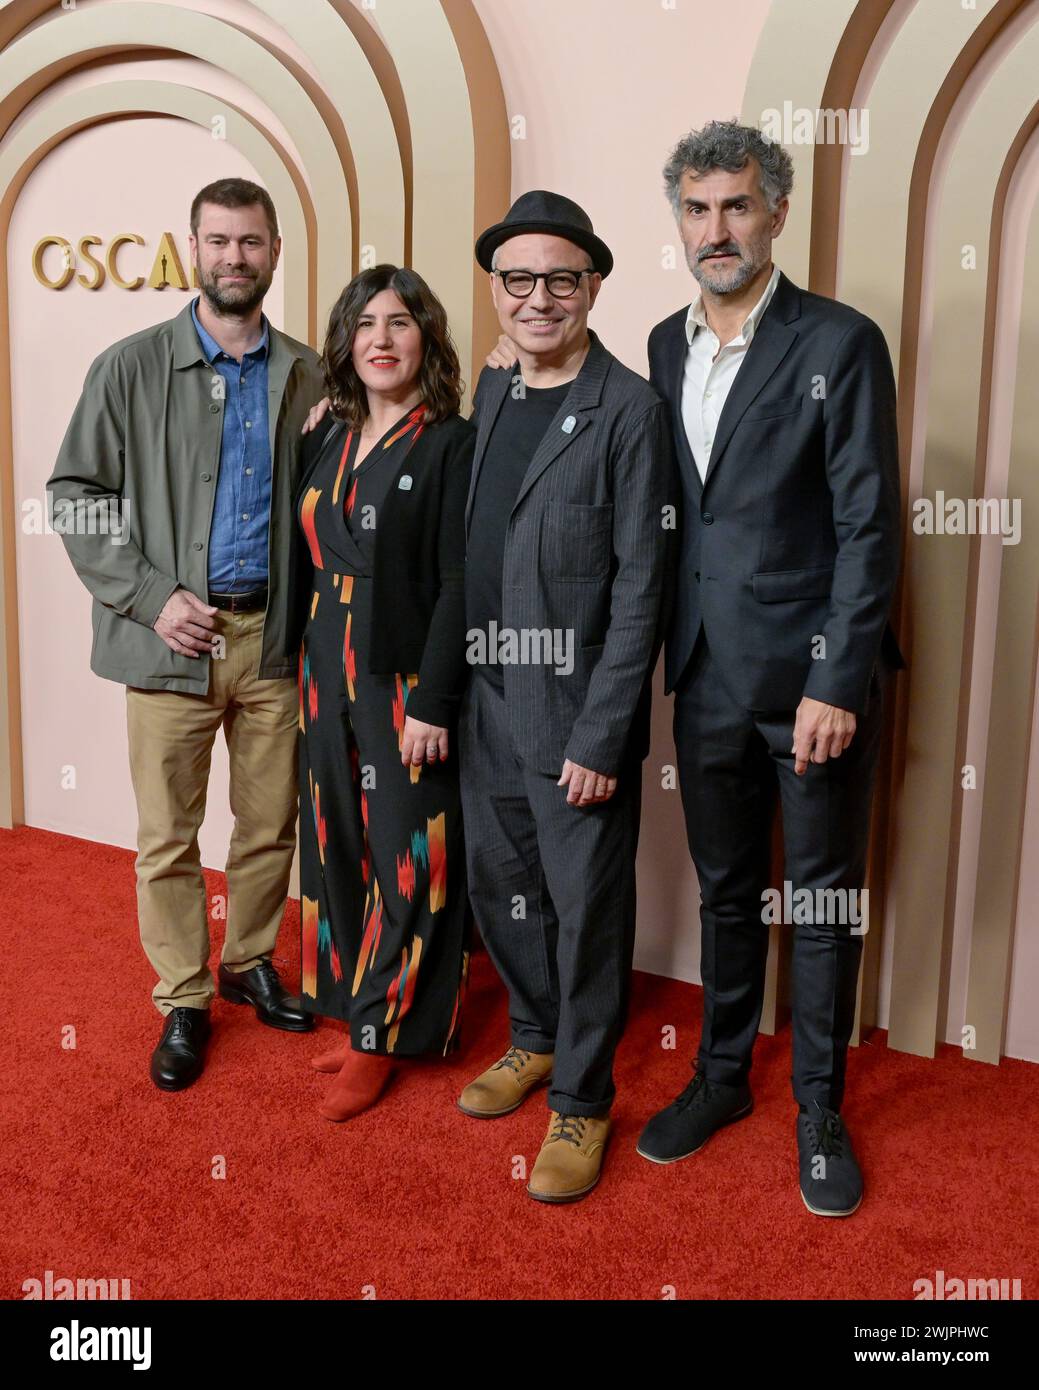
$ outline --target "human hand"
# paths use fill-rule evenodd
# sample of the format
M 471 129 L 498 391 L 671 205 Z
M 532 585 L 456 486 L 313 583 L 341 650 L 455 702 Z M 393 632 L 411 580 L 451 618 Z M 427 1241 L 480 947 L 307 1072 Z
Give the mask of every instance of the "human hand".
M 486 365 L 492 368 L 511 368 L 519 358 L 514 341 L 507 335 L 501 334 L 497 343 L 485 359 Z
M 311 432 L 318 426 L 331 406 L 330 398 L 325 396 L 310 409 L 301 431 L 304 435 Z
M 607 801 L 615 793 L 618 778 L 602 774 L 576 764 L 568 759 L 564 761 L 562 774 L 557 786 L 568 786 L 567 802 L 571 805 L 584 806 Z
M 420 765 L 424 762 L 431 764 L 447 759 L 449 748 L 448 743 L 449 737 L 447 728 L 428 724 L 406 715 L 401 750 L 401 760 L 404 765 Z
M 177 588 L 167 601 L 153 625 L 154 629 L 170 649 L 179 654 L 197 659 L 200 652 L 211 652 L 214 646 L 215 620 L 216 608 L 205 603 L 187 589 Z
M 803 696 L 796 713 L 792 751 L 795 757 L 795 774 L 804 775 L 810 762 L 822 764 L 830 757 L 838 757 L 849 745 L 854 735 L 857 723 L 855 713 Z

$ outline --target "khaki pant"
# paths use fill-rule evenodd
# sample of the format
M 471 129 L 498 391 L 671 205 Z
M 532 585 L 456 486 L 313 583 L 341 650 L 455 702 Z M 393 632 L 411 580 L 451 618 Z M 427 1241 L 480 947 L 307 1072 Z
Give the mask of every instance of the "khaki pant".
M 264 613 L 259 610 L 244 614 L 216 613 L 217 632 L 225 638 L 225 656 L 210 658 L 210 686 L 207 696 L 127 687 L 129 758 L 138 811 L 137 899 L 141 942 L 159 978 L 152 997 L 164 1016 L 175 1006 L 207 1008 L 213 996 L 206 894 L 200 863 L 198 832 L 204 817 L 212 751 L 218 729 L 223 726 L 230 763 L 230 803 L 235 819 L 226 867 L 228 903 L 222 962 L 234 971 L 245 971 L 273 952 L 284 910 L 296 840 L 298 699 L 295 679 L 257 680 Z

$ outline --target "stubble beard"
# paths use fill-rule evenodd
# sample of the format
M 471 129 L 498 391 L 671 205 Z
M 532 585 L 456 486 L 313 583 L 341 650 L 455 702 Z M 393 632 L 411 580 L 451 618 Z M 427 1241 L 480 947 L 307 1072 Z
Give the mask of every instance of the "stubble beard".
M 766 231 L 743 250 L 732 241 L 724 248 L 739 256 L 741 260 L 731 269 L 726 271 L 712 270 L 710 260 L 697 260 L 696 253 L 687 252 L 687 263 L 694 277 L 701 286 L 716 295 L 722 296 L 738 292 L 751 282 L 771 258 L 771 237 Z
M 219 266 L 212 271 L 206 271 L 197 266 L 200 289 L 212 309 L 223 315 L 246 317 L 261 304 L 272 282 L 273 274 L 272 269 L 254 272 L 244 267 Z M 256 275 L 252 282 L 239 286 L 222 286 L 218 278 L 219 274 L 231 274 Z

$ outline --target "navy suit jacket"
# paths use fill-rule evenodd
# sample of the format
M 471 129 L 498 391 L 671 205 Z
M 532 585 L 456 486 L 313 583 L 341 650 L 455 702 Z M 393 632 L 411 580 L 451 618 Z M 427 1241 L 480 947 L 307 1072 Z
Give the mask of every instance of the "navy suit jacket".
M 862 714 L 879 658 L 895 669 L 905 665 L 887 620 L 899 568 L 901 512 L 894 378 L 888 348 L 877 324 L 851 307 L 799 289 L 782 273 L 725 402 L 703 483 L 696 468 L 682 421 L 681 398 L 686 352 L 686 308 L 657 324 L 649 338 L 650 381 L 669 406 L 684 503 L 677 587 L 665 653 L 667 690 L 674 689 L 687 665 L 702 627 L 727 689 L 748 710 L 795 709 L 804 695 Z

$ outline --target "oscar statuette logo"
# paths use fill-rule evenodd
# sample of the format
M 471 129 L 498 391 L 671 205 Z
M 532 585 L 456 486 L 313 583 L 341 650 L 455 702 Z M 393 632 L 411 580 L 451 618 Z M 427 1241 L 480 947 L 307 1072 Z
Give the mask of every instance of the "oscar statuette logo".
M 120 251 L 126 245 L 146 246 L 145 238 L 136 233 L 120 233 L 110 239 L 103 256 L 94 250 L 104 246 L 103 238 L 95 235 L 81 236 L 74 248 L 69 240 L 59 235 L 44 236 L 35 245 L 32 255 L 33 274 L 39 283 L 49 290 L 63 290 L 74 282 L 84 289 L 97 290 L 104 284 L 106 277 L 119 289 L 137 290 L 144 286 L 160 290 L 169 288 L 184 290 L 199 288 L 194 266 L 188 279 L 172 233 L 166 231 L 161 237 L 147 276 L 137 274 L 128 278 L 120 269 Z

